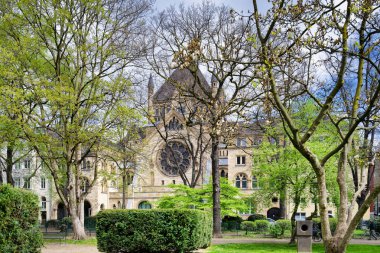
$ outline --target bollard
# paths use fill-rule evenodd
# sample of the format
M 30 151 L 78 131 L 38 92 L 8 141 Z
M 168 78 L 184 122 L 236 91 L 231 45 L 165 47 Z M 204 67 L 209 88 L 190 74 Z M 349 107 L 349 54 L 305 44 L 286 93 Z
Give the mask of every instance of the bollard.
M 312 233 L 313 221 L 309 220 L 305 220 L 307 221 L 297 221 L 297 230 L 296 228 L 297 236 L 297 245 L 298 253 L 307 253 L 312 252 Z

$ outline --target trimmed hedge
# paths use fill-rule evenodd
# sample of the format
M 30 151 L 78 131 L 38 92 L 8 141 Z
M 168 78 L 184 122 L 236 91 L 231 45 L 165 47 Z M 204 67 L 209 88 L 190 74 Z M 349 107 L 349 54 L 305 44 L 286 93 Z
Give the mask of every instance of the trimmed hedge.
M 267 232 L 270 225 L 270 222 L 266 220 L 258 220 L 254 221 L 256 229 L 259 232 Z
M 285 232 L 285 231 L 289 230 L 290 232 L 291 228 L 291 222 L 290 220 L 286 220 L 280 219 L 281 220 L 277 220 L 271 227 L 270 225 L 270 232 L 274 237 L 279 238 L 283 237 Z
M 247 231 L 255 231 L 256 229 L 256 223 L 252 221 L 243 221 L 241 224 L 241 229 Z
M 247 220 L 250 221 L 262 220 L 266 220 L 266 216 L 261 214 L 253 214 L 249 216 Z
M 200 248 L 204 248 L 210 245 L 212 234 L 212 217 L 210 213 L 205 212 L 198 210 L 180 210 L 176 209 L 170 210 L 161 209 L 143 210 L 122 210 L 108 210 L 102 211 L 97 214 L 96 229 L 96 233 L 99 251 L 111 253 L 122 252 L 188 252 Z
M 39 204 L 38 197 L 29 191 L 11 187 L 10 185 L 2 185 L 0 188 L 0 252 L 15 252 L 32 253 L 39 252 L 43 244 L 42 237 L 39 227 L 38 220 Z

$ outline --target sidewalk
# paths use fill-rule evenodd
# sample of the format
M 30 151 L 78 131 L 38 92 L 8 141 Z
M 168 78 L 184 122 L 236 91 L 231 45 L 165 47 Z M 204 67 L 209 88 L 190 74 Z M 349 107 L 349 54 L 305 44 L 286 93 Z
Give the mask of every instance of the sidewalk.
M 85 245 L 65 244 L 53 243 L 55 244 L 46 244 L 44 248 L 42 249 L 42 253 L 99 253 L 96 246 Z M 235 243 L 239 244 L 246 243 L 276 243 L 285 244 L 290 241 L 287 239 L 282 239 L 264 238 L 260 239 L 240 238 L 216 238 L 212 240 L 212 244 L 216 245 L 217 244 L 222 244 Z M 350 244 L 359 244 L 376 245 L 380 245 L 380 240 L 353 239 L 352 238 Z M 208 251 L 204 249 L 197 251 L 199 253 L 204 253 Z

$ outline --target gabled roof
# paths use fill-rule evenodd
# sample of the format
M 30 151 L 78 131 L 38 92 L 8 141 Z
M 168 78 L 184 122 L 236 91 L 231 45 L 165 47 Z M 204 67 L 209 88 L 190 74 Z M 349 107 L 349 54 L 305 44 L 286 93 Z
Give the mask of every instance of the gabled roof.
M 191 72 L 187 69 L 176 69 L 164 83 L 157 91 L 154 95 L 152 100 L 156 103 L 160 103 L 165 102 L 172 99 L 176 93 L 177 87 L 181 87 L 181 92 L 188 91 L 191 93 L 197 94 L 200 96 L 205 96 L 203 89 L 207 91 L 208 92 L 212 91 L 210 87 L 200 70 L 197 73 L 200 83 L 195 84 L 194 77 Z M 200 86 L 200 85 L 204 88 L 202 89 Z

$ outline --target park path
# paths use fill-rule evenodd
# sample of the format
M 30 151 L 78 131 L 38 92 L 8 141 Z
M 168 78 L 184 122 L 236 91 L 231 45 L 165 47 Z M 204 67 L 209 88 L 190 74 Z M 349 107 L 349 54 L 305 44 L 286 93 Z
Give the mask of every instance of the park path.
M 86 245 L 82 245 L 53 243 L 51 244 L 46 244 L 44 248 L 42 249 L 42 253 L 99 253 L 96 246 Z M 241 243 L 286 243 L 290 240 L 286 239 L 278 239 L 268 238 L 262 239 L 240 238 L 216 238 L 212 240 L 212 244 L 219 244 L 236 243 L 240 244 Z M 359 244 L 376 245 L 380 245 L 380 240 L 351 239 L 350 244 Z M 207 250 L 200 250 L 196 252 L 202 253 L 207 252 Z

